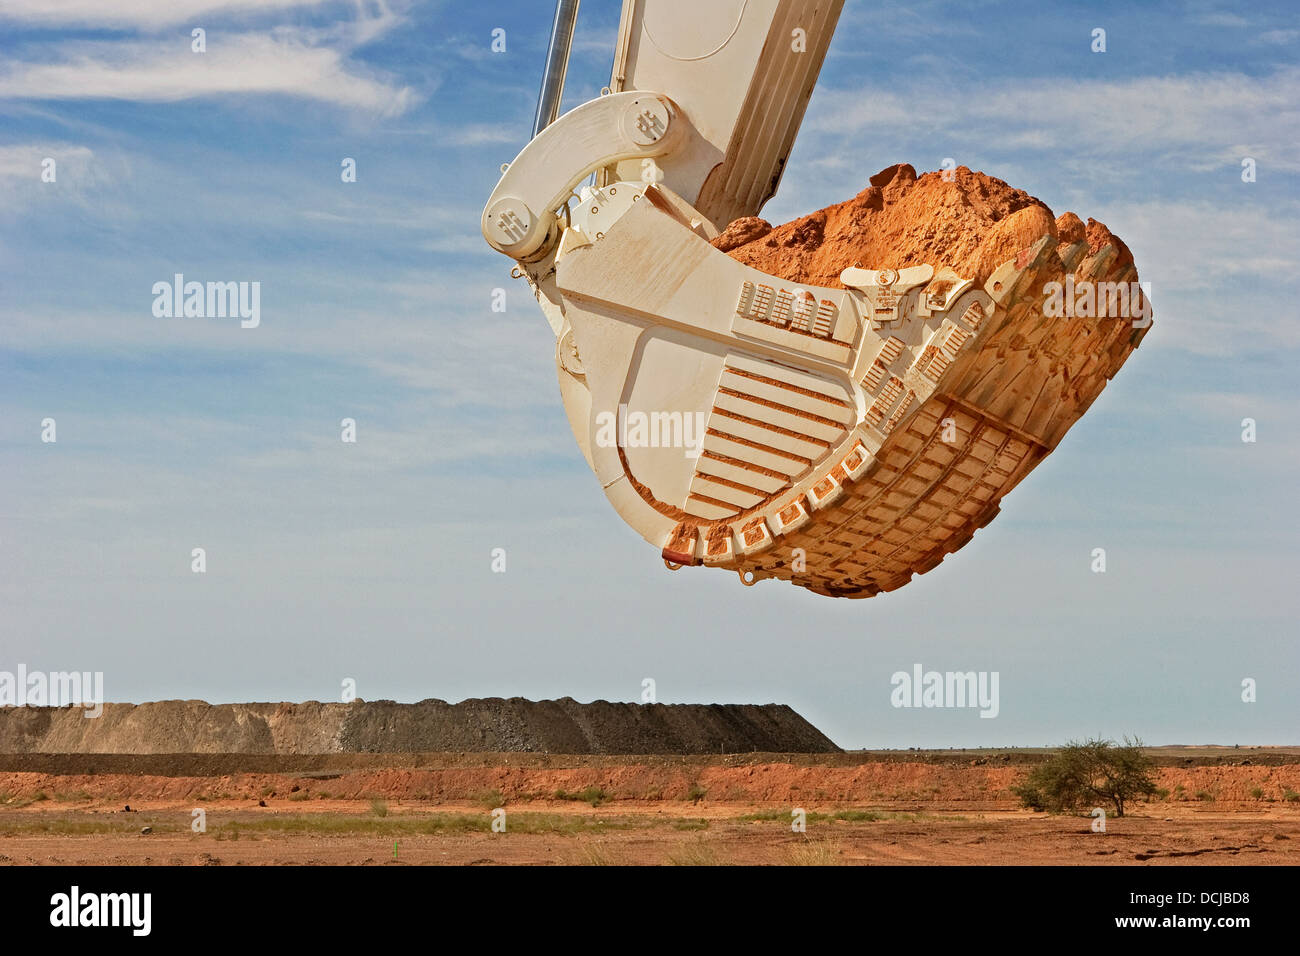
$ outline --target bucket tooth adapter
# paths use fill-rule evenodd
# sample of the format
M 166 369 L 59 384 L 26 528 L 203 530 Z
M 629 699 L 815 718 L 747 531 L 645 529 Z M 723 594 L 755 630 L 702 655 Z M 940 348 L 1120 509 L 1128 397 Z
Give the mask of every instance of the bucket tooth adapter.
M 778 186 L 844 0 L 624 0 L 611 86 L 600 96 L 556 118 L 578 3 L 559 0 L 533 138 L 504 170 L 480 220 L 486 242 L 518 264 L 555 334 L 559 389 L 577 443 L 616 512 L 659 551 L 669 569 L 702 565 L 735 570 L 744 584 L 777 577 L 823 595 L 861 598 L 900 587 L 959 548 L 998 513 L 1000 499 L 1052 450 L 1146 333 L 1146 320 L 1046 319 L 1042 307 L 1045 282 L 1131 279 L 1113 247 L 1061 246 L 1048 235 L 997 268 L 982 286 L 948 268 L 844 269 L 838 289 L 787 281 L 741 264 L 709 243 L 734 219 L 756 215 Z

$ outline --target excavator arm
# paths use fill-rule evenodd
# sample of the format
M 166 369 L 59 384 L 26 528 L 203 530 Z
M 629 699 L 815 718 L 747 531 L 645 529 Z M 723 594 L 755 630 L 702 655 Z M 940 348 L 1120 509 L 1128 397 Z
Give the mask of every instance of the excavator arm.
M 698 132 L 664 167 L 664 182 L 720 230 L 736 218 L 756 215 L 777 189 L 840 15 L 844 0 L 638 0 L 624 0 L 610 89 L 615 93 L 630 90 L 659 91 L 674 99 Z M 641 179 L 641 166 L 625 160 L 606 173 L 605 181 Z

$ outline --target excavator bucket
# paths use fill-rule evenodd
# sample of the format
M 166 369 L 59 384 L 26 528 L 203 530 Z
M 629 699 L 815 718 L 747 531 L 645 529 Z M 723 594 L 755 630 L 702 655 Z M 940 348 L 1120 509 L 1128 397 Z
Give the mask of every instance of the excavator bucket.
M 775 577 L 830 596 L 866 597 L 901 586 L 955 550 L 998 513 L 1000 499 L 1051 451 L 1136 346 L 1150 322 L 1047 319 L 1042 305 L 1047 282 L 1135 279 L 1117 248 L 1043 236 L 979 277 L 926 263 L 886 269 L 859 264 L 820 284 L 783 279 L 737 261 L 713 243 L 733 220 L 755 215 L 777 187 L 839 16 L 841 0 L 625 0 L 609 91 L 554 120 L 539 107 L 538 132 L 506 169 L 485 208 L 480 226 L 488 243 L 517 262 L 555 333 L 559 388 L 575 439 L 615 511 L 657 549 L 667 567 L 708 566 L 734 570 L 744 584 Z M 566 46 L 573 19 L 561 6 L 552 44 Z M 559 104 L 550 60 L 542 103 Z

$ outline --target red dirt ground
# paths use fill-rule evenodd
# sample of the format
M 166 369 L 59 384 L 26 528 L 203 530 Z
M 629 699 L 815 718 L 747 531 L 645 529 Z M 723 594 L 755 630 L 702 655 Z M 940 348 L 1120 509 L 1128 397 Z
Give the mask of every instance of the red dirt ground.
M 154 864 L 667 863 L 859 863 L 1300 864 L 1300 759 L 1293 752 L 1253 750 L 1184 757 L 1163 750 L 1156 778 L 1166 797 L 1133 806 L 1124 818 L 1108 817 L 1106 833 L 1092 832 L 1091 818 L 1020 811 L 1009 787 L 1021 778 L 1035 755 L 1024 751 L 929 755 L 743 756 L 706 758 L 510 755 L 413 755 L 403 767 L 370 765 L 371 759 L 339 757 L 323 768 L 179 775 L 164 767 L 136 773 L 0 771 L 0 863 Z M 791 831 L 791 811 L 798 807 L 808 812 L 807 833 Z M 505 808 L 506 833 L 491 832 L 492 810 Z M 206 815 L 206 833 L 191 832 L 193 810 Z

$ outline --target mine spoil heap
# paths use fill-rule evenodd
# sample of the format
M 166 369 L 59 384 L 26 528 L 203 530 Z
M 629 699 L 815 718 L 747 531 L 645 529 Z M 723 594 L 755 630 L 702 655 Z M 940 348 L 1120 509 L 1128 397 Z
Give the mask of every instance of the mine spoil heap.
M 454 704 L 432 698 L 411 705 L 387 701 L 215 704 L 198 701 L 166 701 L 138 704 L 104 704 L 101 716 L 88 720 L 80 707 L 0 707 L 0 754 L 60 753 L 141 754 L 318 754 L 343 753 L 526 752 L 569 754 L 707 754 L 752 752 L 831 753 L 840 749 L 787 705 L 580 703 L 570 698 L 546 701 L 489 698 L 467 700 Z

